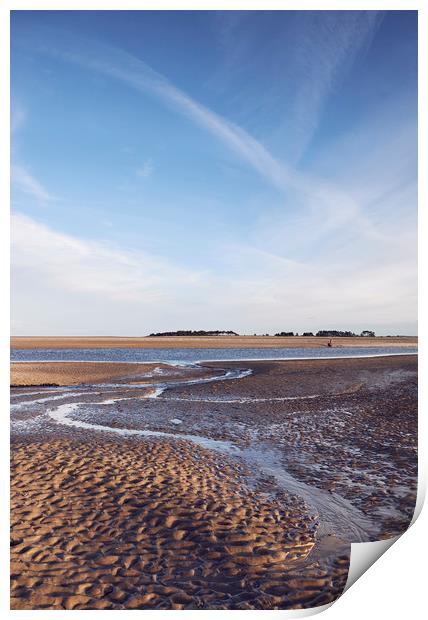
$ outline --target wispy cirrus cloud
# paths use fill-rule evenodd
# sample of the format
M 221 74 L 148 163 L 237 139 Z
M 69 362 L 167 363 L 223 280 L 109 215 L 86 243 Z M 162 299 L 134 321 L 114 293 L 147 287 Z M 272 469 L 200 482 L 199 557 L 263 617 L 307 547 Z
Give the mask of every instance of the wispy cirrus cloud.
M 317 129 L 328 100 L 346 75 L 358 56 L 364 55 L 383 19 L 383 13 L 378 11 L 360 11 L 304 11 L 297 13 L 295 31 L 299 36 L 292 37 L 292 52 L 289 56 L 284 78 L 291 81 L 292 91 L 292 103 L 290 114 L 284 120 L 282 126 L 277 129 L 278 135 L 294 140 L 294 159 L 298 160 L 304 152 L 311 141 Z
M 75 38 L 68 44 L 65 34 L 55 47 L 47 47 L 42 43 L 43 35 L 39 33 L 41 39 L 37 39 L 37 33 L 32 33 L 36 39 L 33 45 L 40 52 L 56 56 L 94 72 L 112 77 L 141 92 L 152 94 L 174 110 L 186 116 L 192 121 L 208 131 L 250 165 L 270 183 L 283 192 L 293 183 L 293 172 L 276 159 L 263 145 L 242 128 L 222 117 L 198 102 L 177 87 L 164 76 L 150 67 L 147 63 L 118 48 L 102 45 L 92 40 L 81 38 L 79 52 L 75 52 L 76 44 Z
M 20 130 L 25 124 L 27 117 L 27 112 L 25 108 L 21 102 L 14 102 L 12 99 L 11 106 L 11 132 L 15 133 Z
M 147 159 L 136 171 L 137 176 L 144 178 L 148 178 L 152 175 L 154 171 L 154 167 L 153 163 L 151 159 Z
M 176 113 L 182 114 L 207 131 L 256 171 L 273 187 L 277 189 L 284 200 L 280 217 L 273 217 L 273 229 L 287 252 L 290 248 L 307 247 L 338 230 L 351 227 L 363 237 L 373 240 L 383 239 L 384 227 L 375 225 L 365 207 L 366 197 L 361 198 L 355 190 L 333 180 L 322 179 L 308 171 L 304 173 L 278 159 L 263 144 L 244 129 L 201 104 L 143 61 L 120 49 L 102 45 L 92 40 L 82 38 L 78 47 L 74 38 L 68 45 L 66 37 L 62 37 L 56 46 L 47 48 L 40 43 L 35 48 L 94 72 L 111 77 L 138 91 L 154 96 Z M 293 70 L 304 74 L 303 85 L 296 96 L 300 101 L 299 107 L 307 118 L 301 126 L 309 127 L 308 118 L 318 118 L 326 98 L 348 66 L 368 45 L 383 16 L 374 11 L 336 12 L 298 12 L 298 19 L 305 22 L 296 29 L 300 38 L 292 41 L 296 56 Z M 136 172 L 138 176 L 147 177 L 153 172 L 151 160 L 147 160 Z M 313 84 L 314 93 L 304 90 Z M 310 41 L 316 38 L 316 45 Z
M 24 166 L 13 164 L 11 167 L 11 184 L 21 191 L 33 197 L 40 203 L 44 204 L 55 199 L 55 198 L 33 174 Z
M 383 19 L 383 11 L 334 11 L 324 10 L 290 12 L 286 21 L 278 19 L 274 12 L 264 11 L 257 12 L 257 27 L 254 26 L 254 13 L 245 11 L 219 11 L 216 18 L 219 48 L 223 60 L 218 71 L 208 79 L 208 86 L 221 93 L 227 99 L 232 92 L 234 108 L 238 108 L 240 116 L 251 120 L 254 125 L 259 125 L 261 111 L 264 125 L 264 133 L 271 143 L 281 148 L 290 163 L 297 163 L 308 147 L 317 129 L 329 99 L 337 90 L 357 59 L 363 57 Z M 253 89 L 256 83 L 258 88 L 257 97 Z M 282 79 L 275 79 L 279 74 Z
M 27 167 L 17 162 L 19 159 L 13 151 L 12 159 L 14 160 L 11 165 L 11 186 L 36 199 L 39 204 L 45 204 L 55 198 Z M 11 110 L 11 131 L 15 141 L 27 122 L 27 110 L 20 101 L 12 101 Z
M 210 133 L 256 171 L 273 187 L 277 189 L 287 200 L 286 206 L 306 212 L 309 217 L 312 212 L 317 212 L 319 235 L 327 233 L 345 221 L 353 221 L 355 226 L 359 226 L 363 234 L 370 229 L 366 217 L 361 215 L 359 205 L 349 196 L 333 184 L 325 182 L 313 175 L 303 174 L 296 169 L 279 160 L 259 141 L 241 127 L 231 122 L 195 100 L 142 60 L 120 49 L 102 45 L 92 40 L 82 38 L 77 53 L 75 39 L 67 46 L 67 38 L 63 36 L 57 46 L 48 48 L 40 42 L 35 47 L 41 52 L 50 54 L 94 72 L 116 79 L 139 91 L 156 97 L 175 112 L 183 115 Z M 340 211 L 336 208 L 340 202 Z

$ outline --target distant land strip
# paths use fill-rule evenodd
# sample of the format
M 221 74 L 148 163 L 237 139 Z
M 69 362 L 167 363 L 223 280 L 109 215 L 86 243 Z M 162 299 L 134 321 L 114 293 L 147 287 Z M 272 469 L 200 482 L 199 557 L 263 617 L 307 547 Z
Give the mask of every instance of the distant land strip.
M 358 336 L 348 337 L 286 336 L 220 336 L 149 336 L 135 337 L 113 336 L 11 336 L 11 348 L 15 349 L 52 348 L 64 349 L 93 348 L 212 348 L 220 349 L 227 348 L 310 348 L 327 347 L 331 338 L 333 348 L 350 347 L 396 347 L 417 346 L 418 342 L 417 336 L 387 336 L 365 337 Z

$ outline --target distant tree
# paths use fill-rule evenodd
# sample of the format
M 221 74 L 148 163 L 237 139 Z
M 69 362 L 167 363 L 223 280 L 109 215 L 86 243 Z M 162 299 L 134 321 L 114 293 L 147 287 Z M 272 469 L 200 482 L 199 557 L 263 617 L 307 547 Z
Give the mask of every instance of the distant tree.
M 362 337 L 375 337 L 375 332 L 373 331 L 367 330 L 363 330 L 360 335 Z
M 213 330 L 209 331 L 203 330 L 177 330 L 179 331 L 165 332 L 153 333 L 149 334 L 149 337 L 175 336 L 218 336 L 225 335 L 234 336 L 238 336 L 239 334 L 233 331 L 229 330 Z
M 321 330 L 317 332 L 316 336 L 321 337 L 354 337 L 357 335 L 356 334 L 350 331 L 328 330 Z
M 284 337 L 294 336 L 294 333 L 292 332 L 278 332 L 280 333 L 276 333 L 275 336 Z
M 305 332 L 302 334 L 304 337 L 308 337 L 313 336 L 315 335 L 311 332 Z

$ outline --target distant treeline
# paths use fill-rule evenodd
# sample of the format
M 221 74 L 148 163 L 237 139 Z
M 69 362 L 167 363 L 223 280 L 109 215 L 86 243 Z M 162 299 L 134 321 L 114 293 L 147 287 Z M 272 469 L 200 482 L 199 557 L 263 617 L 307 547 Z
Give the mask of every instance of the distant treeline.
M 321 337 L 375 337 L 375 331 L 366 330 L 362 331 L 359 335 L 354 333 L 350 331 L 328 330 L 320 330 L 314 336 Z M 283 332 L 275 333 L 275 336 L 284 337 L 295 336 L 299 336 L 299 333 L 289 332 Z M 304 337 L 313 337 L 314 335 L 312 332 L 305 332 L 301 335 Z
M 165 332 L 153 333 L 149 334 L 149 337 L 175 336 L 218 336 L 222 335 L 235 336 L 239 335 L 235 332 L 230 330 L 226 331 L 222 330 L 214 330 L 210 331 L 200 330 L 177 330 L 179 331 Z
M 204 330 L 180 330 L 176 331 L 153 333 L 149 334 L 149 337 L 178 336 L 192 336 L 196 337 L 201 336 L 239 336 L 239 334 L 230 330 L 212 330 L 208 331 Z M 320 330 L 314 335 L 318 337 L 375 337 L 375 331 L 365 330 L 358 335 L 350 331 L 328 330 Z M 278 337 L 284 337 L 299 336 L 299 334 L 291 331 L 287 332 L 283 331 L 275 334 Z M 312 337 L 314 336 L 313 332 L 305 332 L 301 334 L 304 337 Z M 269 334 L 262 334 L 265 336 L 269 336 Z M 254 334 L 255 337 L 258 334 Z
M 350 331 L 326 330 L 321 330 L 317 332 L 316 336 L 325 337 L 358 337 L 356 336 L 365 337 L 375 337 L 375 332 L 368 330 L 363 330 L 359 335 L 354 333 Z

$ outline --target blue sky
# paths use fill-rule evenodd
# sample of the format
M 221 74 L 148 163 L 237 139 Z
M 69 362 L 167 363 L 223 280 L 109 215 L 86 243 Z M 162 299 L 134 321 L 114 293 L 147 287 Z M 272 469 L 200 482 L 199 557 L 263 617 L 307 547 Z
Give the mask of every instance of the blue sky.
M 102 334 L 135 335 L 174 329 L 232 329 L 242 333 L 336 329 L 375 329 L 378 334 L 416 333 L 417 145 L 417 12 L 331 11 L 221 12 L 201 11 L 20 11 L 12 13 L 12 333 L 17 334 Z

